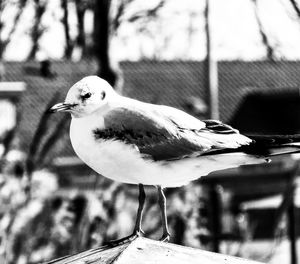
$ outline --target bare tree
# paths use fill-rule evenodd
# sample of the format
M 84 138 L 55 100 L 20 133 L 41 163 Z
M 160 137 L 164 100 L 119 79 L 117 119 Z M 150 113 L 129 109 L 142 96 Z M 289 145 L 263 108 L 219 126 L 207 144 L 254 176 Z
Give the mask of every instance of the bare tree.
M 290 2 L 293 8 L 296 13 L 298 18 L 300 18 L 300 9 L 296 0 L 290 0 Z
M 68 59 L 72 58 L 71 57 L 74 46 L 74 43 L 70 35 L 70 28 L 68 19 L 69 19 L 68 0 L 61 0 L 61 6 L 63 10 L 62 25 L 63 23 L 65 37 L 66 45 L 65 43 L 64 57 Z
M 117 31 L 120 25 L 126 20 L 131 23 L 137 22 L 141 22 L 143 20 L 155 19 L 159 10 L 165 4 L 165 0 L 158 1 L 160 2 L 152 8 L 139 11 L 129 17 L 126 18 L 125 14 L 128 6 L 134 2 L 134 0 L 122 0 L 118 2 L 117 10 L 114 16 L 110 18 L 111 0 L 105 0 L 101 1 L 95 1 L 94 12 L 94 32 L 93 36 L 94 44 L 94 54 L 99 64 L 98 75 L 103 78 L 107 80 L 112 86 L 115 86 L 118 79 L 118 74 L 115 69 L 113 69 L 111 61 L 109 55 L 109 49 L 110 41 L 112 34 L 117 34 Z
M 117 1 L 116 5 L 117 5 L 115 13 L 114 13 L 110 19 L 111 19 L 111 32 L 112 34 L 116 33 L 122 23 L 127 21 L 132 23 L 137 22 L 145 21 L 149 21 L 157 18 L 158 14 L 158 11 L 164 6 L 165 2 L 165 0 L 161 0 L 155 5 L 151 8 L 145 9 L 140 10 L 133 14 L 129 17 L 126 17 L 126 12 L 130 5 L 134 4 L 135 0 L 120 0 L 122 1 Z
M 117 77 L 115 72 L 112 68 L 110 59 L 109 54 L 109 43 L 110 39 L 109 24 L 109 14 L 111 2 L 110 0 L 103 0 L 101 1 L 95 1 L 94 22 L 94 36 L 93 34 L 94 42 L 94 54 L 98 61 L 99 67 L 98 71 L 98 75 L 106 80 L 113 86 L 115 85 Z
M 125 12 L 126 7 L 132 2 L 135 0 L 121 0 L 116 3 L 117 5 L 115 14 L 111 19 L 111 28 L 112 32 L 116 32 L 121 24 L 122 23 L 122 19 Z
M 147 20 L 149 20 L 157 18 L 158 12 L 164 5 L 165 4 L 165 0 L 160 0 L 155 6 L 149 9 L 143 10 L 140 11 L 135 14 L 132 15 L 128 20 L 129 22 L 133 22 L 138 21 L 142 19 Z
M 9 31 L 5 39 L 1 33 L 5 26 L 6 26 L 4 22 L 3 20 L 2 22 L 1 16 L 3 13 L 5 8 L 8 7 L 9 9 L 9 6 L 8 1 L 2 0 L 0 0 L 0 59 L 2 58 L 5 51 L 7 47 L 10 42 L 12 37 L 15 32 L 20 20 L 21 15 L 27 2 L 27 0 L 18 0 L 16 4 L 18 8 L 17 9 L 17 13 L 16 13 L 13 21 L 12 26 Z
M 43 34 L 45 32 L 45 28 L 41 24 L 42 17 L 46 10 L 47 2 L 48 1 L 40 0 L 34 0 L 35 15 L 33 25 L 31 29 L 30 35 L 32 43 L 32 45 L 31 49 L 27 58 L 28 60 L 35 59 L 36 54 L 39 49 L 39 42 L 40 38 Z
M 87 1 L 81 0 L 75 0 L 76 13 L 77 21 L 77 29 L 78 31 L 76 39 L 76 45 L 81 48 L 82 52 L 82 55 L 85 55 L 87 50 L 86 49 L 86 44 L 85 27 L 84 18 L 87 7 Z M 96 3 L 99 1 L 95 1 Z
M 275 59 L 275 55 L 274 48 L 270 42 L 269 38 L 263 26 L 259 12 L 257 2 L 257 0 L 252 0 L 254 7 L 255 16 L 259 30 L 260 35 L 262 40 L 262 42 L 266 49 L 266 58 L 273 61 Z
M 77 20 L 77 36 L 73 40 L 70 35 L 70 26 L 68 22 L 69 13 L 68 6 L 68 0 L 61 0 L 61 7 L 63 11 L 62 23 L 64 27 L 64 31 L 66 43 L 65 52 L 65 58 L 71 58 L 75 46 L 81 50 L 81 57 L 92 55 L 95 57 L 99 65 L 97 74 L 108 81 L 113 86 L 118 86 L 120 78 L 119 79 L 120 73 L 118 67 L 113 68 L 110 56 L 109 55 L 109 50 L 111 37 L 115 34 L 116 35 L 121 24 L 125 22 L 136 23 L 140 28 L 145 27 L 148 21 L 156 19 L 158 12 L 165 2 L 165 0 L 160 0 L 154 7 L 146 9 L 140 10 L 128 17 L 127 10 L 129 6 L 135 2 L 135 0 L 121 0 L 114 3 L 115 11 L 112 15 L 111 8 L 112 0 L 103 0 L 99 1 L 89 0 L 72 0 L 75 5 L 75 8 Z M 92 46 L 86 41 L 87 35 L 85 31 L 85 14 L 88 9 L 94 13 L 94 30 L 92 34 Z M 35 32 L 37 28 L 33 27 L 33 32 Z M 34 1 L 39 2 L 39 0 Z
M 75 4 L 75 10 L 77 22 L 77 33 L 76 37 L 72 40 L 70 33 L 70 26 L 68 21 L 69 17 L 68 0 L 61 0 L 61 7 L 63 11 L 62 23 L 64 28 L 65 41 L 66 41 L 65 45 L 64 57 L 68 59 L 72 57 L 72 53 L 75 47 L 81 50 L 81 58 L 89 54 L 89 48 L 86 43 L 85 20 L 84 21 L 86 11 L 88 8 L 93 9 L 93 0 L 75 0 L 71 1 Z

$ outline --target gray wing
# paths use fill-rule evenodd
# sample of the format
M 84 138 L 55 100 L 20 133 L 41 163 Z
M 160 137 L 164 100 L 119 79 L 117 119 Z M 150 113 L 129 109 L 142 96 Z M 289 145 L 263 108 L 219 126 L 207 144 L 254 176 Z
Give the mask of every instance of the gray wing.
M 146 158 L 150 158 L 154 160 L 170 160 L 199 155 L 206 154 L 210 151 L 224 149 L 228 148 L 232 149 L 237 148 L 243 145 L 249 144 L 249 139 L 239 134 L 238 131 L 220 122 L 209 120 L 204 122 L 200 121 L 195 127 L 181 126 L 174 116 L 167 115 L 163 112 L 155 111 L 132 110 L 124 108 L 118 108 L 109 112 L 104 119 L 105 129 L 98 129 L 94 130 L 94 135 L 96 139 L 100 138 L 104 139 L 119 140 L 137 147 L 140 153 L 142 153 Z

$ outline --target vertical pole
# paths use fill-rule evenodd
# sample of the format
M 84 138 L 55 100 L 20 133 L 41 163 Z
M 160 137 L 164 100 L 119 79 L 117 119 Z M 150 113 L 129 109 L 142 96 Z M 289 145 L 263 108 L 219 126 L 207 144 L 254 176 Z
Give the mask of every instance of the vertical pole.
M 294 203 L 294 199 L 293 197 L 293 201 L 290 206 L 288 210 L 288 232 L 290 243 L 291 264 L 297 264 L 297 259 L 296 242 L 296 238 L 295 217 L 295 213 L 296 209 Z
M 221 225 L 220 221 L 221 217 L 220 210 L 221 212 L 220 198 L 219 196 L 220 194 L 218 190 L 218 186 L 214 183 L 212 183 L 209 187 L 209 194 L 211 205 L 211 209 L 210 216 L 211 222 L 212 242 L 212 250 L 215 252 L 220 252 L 220 243 L 221 229 Z
M 219 113 L 218 90 L 218 68 L 217 61 L 213 58 L 212 54 L 211 31 L 210 10 L 209 1 L 212 1 L 210 0 L 206 0 L 206 5 L 204 14 L 205 18 L 205 25 L 206 41 L 206 45 L 207 55 L 205 61 L 206 83 L 206 87 L 208 96 L 209 112 L 209 118 L 214 119 L 219 119 Z

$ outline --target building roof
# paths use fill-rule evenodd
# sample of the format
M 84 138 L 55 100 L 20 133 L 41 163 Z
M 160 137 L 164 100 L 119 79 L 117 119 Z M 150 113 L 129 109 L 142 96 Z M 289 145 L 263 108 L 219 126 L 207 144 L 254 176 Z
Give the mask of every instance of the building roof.
M 137 62 L 124 62 L 120 64 L 123 74 L 124 82 L 124 94 L 144 101 L 159 104 L 164 104 L 184 109 L 188 98 L 192 96 L 206 99 L 207 94 L 204 83 L 205 73 L 204 62 L 186 61 L 141 61 Z M 53 76 L 46 78 L 40 75 L 38 62 L 5 62 L 6 71 L 4 81 L 21 81 L 27 83 L 27 88 L 20 101 L 19 107 L 22 115 L 19 127 L 19 133 L 22 147 L 26 150 L 36 128 L 41 115 L 46 105 L 57 91 L 60 95 L 59 101 L 63 99 L 69 88 L 73 84 L 84 76 L 96 74 L 96 64 L 92 61 L 70 62 L 58 61 L 52 63 Z M 245 95 L 254 91 L 267 91 L 271 93 L 294 90 L 298 91 L 300 84 L 300 62 L 294 61 L 269 62 L 263 61 L 251 62 L 233 61 L 219 63 L 219 98 L 220 120 L 227 122 L 231 119 Z M 64 136 L 56 151 L 62 156 L 70 156 L 74 155 L 66 130 L 61 132 Z M 51 122 L 57 122 L 58 114 L 51 116 Z
M 186 98 L 192 95 L 201 97 L 206 100 L 207 92 L 205 86 L 205 68 L 203 62 L 183 61 L 170 61 L 166 62 L 148 61 L 142 61 L 138 62 L 125 62 L 121 63 L 125 81 L 125 91 L 130 97 L 134 97 L 144 101 L 170 105 L 184 109 Z M 271 94 L 283 91 L 299 90 L 300 86 L 300 62 L 296 61 L 280 61 L 276 62 L 262 61 L 222 61 L 218 63 L 219 82 L 219 101 L 220 119 L 225 122 L 229 122 L 244 97 L 251 92 L 267 92 Z
M 181 246 L 175 244 L 162 242 L 139 237 L 139 238 L 125 244 L 113 247 L 102 247 L 90 250 L 71 256 L 64 257 L 50 262 L 53 264 L 63 264 L 67 263 L 74 264 L 84 263 L 111 264 L 122 264 L 133 263 L 131 264 L 144 263 L 150 264 L 157 263 L 165 263 L 167 262 L 177 264 L 189 263 L 194 264 L 204 263 L 209 264 L 216 264 L 220 263 L 225 264 L 229 263 L 234 264 L 246 263 L 253 264 L 258 263 L 258 262 L 207 251 L 198 249 Z

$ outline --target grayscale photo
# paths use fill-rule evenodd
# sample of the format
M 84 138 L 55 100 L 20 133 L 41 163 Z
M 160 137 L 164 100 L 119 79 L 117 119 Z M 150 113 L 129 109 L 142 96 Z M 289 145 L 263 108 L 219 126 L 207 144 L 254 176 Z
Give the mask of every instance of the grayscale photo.
M 0 0 L 0 264 L 80 264 L 84 263 L 107 264 L 158 264 L 162 263 L 187 264 L 296 264 L 300 263 L 300 183 L 300 0 L 16 0 Z

